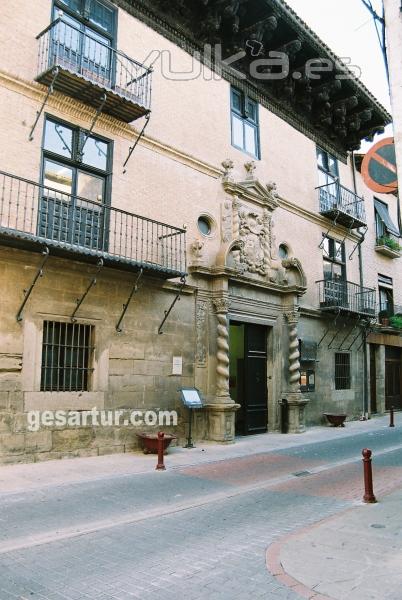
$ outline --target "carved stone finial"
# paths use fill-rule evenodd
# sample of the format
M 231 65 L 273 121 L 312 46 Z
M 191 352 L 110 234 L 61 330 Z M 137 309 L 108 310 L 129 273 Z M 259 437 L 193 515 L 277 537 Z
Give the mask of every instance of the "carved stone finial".
M 252 161 L 245 163 L 245 165 L 244 165 L 247 172 L 247 180 L 254 180 L 255 178 L 256 165 L 255 161 Z
M 234 162 L 230 159 L 225 159 L 221 164 L 224 170 L 223 179 L 225 181 L 234 181 L 233 176 Z
M 272 198 L 272 199 L 277 200 L 279 197 L 279 195 L 277 191 L 277 187 L 276 183 L 272 182 L 268 182 L 266 185 L 266 188 L 269 194 Z
M 204 245 L 204 241 L 197 239 L 191 244 L 190 248 L 192 253 L 196 259 L 198 259 L 202 258 L 203 254 Z

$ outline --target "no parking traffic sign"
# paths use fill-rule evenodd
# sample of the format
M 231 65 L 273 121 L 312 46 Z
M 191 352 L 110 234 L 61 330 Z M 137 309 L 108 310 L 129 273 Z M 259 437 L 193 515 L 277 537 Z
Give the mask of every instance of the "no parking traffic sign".
M 382 140 L 373 146 L 366 155 L 362 163 L 361 172 L 366 185 L 373 191 L 379 193 L 396 193 L 398 186 L 396 160 L 394 138 L 390 137 Z

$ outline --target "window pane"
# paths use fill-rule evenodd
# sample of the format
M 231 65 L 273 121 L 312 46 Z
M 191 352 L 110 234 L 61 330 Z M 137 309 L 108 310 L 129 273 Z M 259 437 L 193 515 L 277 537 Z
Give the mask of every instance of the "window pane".
M 89 68 L 94 72 L 99 74 L 105 77 L 109 77 L 111 55 L 110 44 L 110 40 L 88 28 L 85 28 L 84 49 L 83 55 L 84 61 L 84 67 Z
M 244 144 L 243 123 L 242 119 L 236 116 L 237 115 L 232 115 L 232 144 L 244 150 Z
M 82 159 L 83 163 L 105 171 L 107 167 L 108 144 L 98 139 L 93 137 L 89 137 L 86 142 L 84 147 Z
M 323 263 L 324 271 L 324 278 L 325 280 L 329 280 L 332 279 L 332 263 L 324 260 L 324 265 Z
M 244 123 L 245 131 L 245 150 L 249 153 L 256 157 L 257 155 L 257 131 L 255 127 L 246 122 Z
M 77 195 L 81 197 L 98 203 L 102 203 L 103 199 L 104 189 L 104 178 L 98 177 L 79 171 L 77 175 Z
M 342 280 L 343 278 L 343 266 L 335 263 L 333 263 L 333 279 L 336 280 Z
M 234 90 L 232 90 L 232 109 L 241 114 L 242 114 L 242 97 L 240 93 Z
M 72 129 L 47 119 L 45 127 L 45 138 L 44 145 L 45 149 L 55 153 L 59 155 L 71 158 L 72 154 L 72 144 L 73 134 Z
M 318 148 L 317 149 L 317 163 L 319 167 L 325 171 L 327 171 L 328 164 L 327 163 L 327 158 L 326 153 L 322 150 Z
M 46 159 L 44 165 L 44 185 L 52 188 L 64 194 L 71 194 L 72 190 L 73 170 L 70 168 L 50 160 Z M 49 191 L 46 195 L 54 197 L 61 197 L 57 192 Z M 63 197 L 64 200 L 68 199 Z
M 330 254 L 330 239 L 327 237 L 325 237 L 323 243 L 323 249 L 324 255 L 328 256 L 329 258 Z
M 60 60 L 62 60 L 66 67 L 73 65 L 75 69 L 79 65 L 80 49 L 80 25 L 78 21 L 65 13 L 62 16 L 62 21 L 58 23 L 52 32 L 52 50 L 55 56 Z
M 114 11 L 111 9 L 105 6 L 100 2 L 96 0 L 92 0 L 91 4 L 90 15 L 89 20 L 96 25 L 104 30 L 109 33 L 113 33 L 114 23 Z
M 328 170 L 334 177 L 338 176 L 338 166 L 337 159 L 330 155 L 326 155 L 328 156 Z
M 64 5 L 71 9 L 71 10 L 76 12 L 80 12 L 82 3 L 82 0 L 58 0 L 61 5 Z M 56 6 L 54 10 L 58 10 Z
M 247 102 L 247 115 L 248 119 L 256 123 L 257 123 L 257 105 L 253 101 L 248 99 Z

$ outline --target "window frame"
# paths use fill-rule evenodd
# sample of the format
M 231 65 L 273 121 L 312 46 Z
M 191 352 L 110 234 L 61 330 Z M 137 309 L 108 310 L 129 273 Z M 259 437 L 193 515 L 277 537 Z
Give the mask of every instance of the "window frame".
M 83 13 L 76 13 L 69 7 L 64 4 L 62 0 L 53 0 L 51 8 L 51 17 L 50 22 L 55 21 L 55 14 L 57 10 L 64 12 L 69 16 L 76 20 L 80 23 L 80 31 L 84 32 L 86 28 L 91 29 L 98 34 L 110 40 L 110 47 L 116 51 L 117 45 L 117 32 L 118 10 L 116 6 L 106 0 L 96 0 L 98 2 L 106 7 L 113 12 L 113 25 L 111 34 L 95 24 L 85 17 L 86 10 L 85 6 L 90 4 L 90 0 L 79 0 L 84 8 Z
M 261 160 L 260 133 L 259 110 L 259 103 L 253 99 L 244 92 L 233 86 L 230 86 L 230 115 L 231 137 L 231 145 L 237 149 L 257 160 Z M 247 124 L 254 129 L 256 151 L 256 155 L 246 150 L 246 129 L 245 124 Z M 243 146 L 240 146 L 234 143 L 234 131 L 233 122 L 235 116 L 242 122 L 243 140 Z M 255 106 L 255 120 L 249 117 L 247 107 L 249 102 Z M 233 101 L 235 95 L 239 95 L 241 108 L 239 109 L 235 108 Z
M 333 276 L 333 265 L 341 266 L 342 274 L 338 281 L 347 282 L 346 263 L 346 250 L 344 241 L 340 241 L 334 238 L 325 235 L 323 249 L 323 267 L 327 263 L 331 264 L 331 272 Z M 336 243 L 341 244 L 342 251 L 340 257 L 336 252 Z M 329 240 L 329 252 L 327 255 L 325 248 L 325 240 Z M 324 271 L 324 281 L 325 279 L 325 268 Z M 333 280 L 333 277 L 330 279 Z
M 336 391 L 349 390 L 352 388 L 352 381 L 351 358 L 351 353 L 347 352 L 336 352 L 334 355 L 334 377 L 335 389 Z M 337 373 L 337 369 L 343 369 L 346 367 L 347 371 L 347 375 Z M 343 363 L 337 360 L 340 356 L 344 357 L 348 357 L 347 361 Z
M 51 160 L 72 168 L 74 172 L 71 196 L 77 197 L 76 188 L 78 170 L 91 175 L 103 177 L 105 181 L 105 185 L 103 207 L 107 207 L 111 205 L 111 193 L 113 154 L 113 141 L 100 135 L 91 133 L 90 137 L 97 139 L 107 144 L 108 148 L 106 166 L 105 170 L 83 163 L 79 153 L 79 148 L 82 142 L 83 138 L 88 132 L 88 130 L 79 126 L 58 118 L 51 114 L 45 113 L 41 147 L 41 158 L 40 181 L 44 187 L 45 163 L 46 159 Z M 72 130 L 72 158 L 66 157 L 45 148 L 46 132 L 46 125 L 49 120 Z

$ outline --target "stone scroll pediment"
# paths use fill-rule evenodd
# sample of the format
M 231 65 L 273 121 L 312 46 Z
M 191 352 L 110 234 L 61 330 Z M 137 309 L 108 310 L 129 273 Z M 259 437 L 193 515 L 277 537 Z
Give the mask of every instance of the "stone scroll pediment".
M 271 183 L 264 185 L 259 181 L 255 179 L 251 179 L 240 182 L 226 181 L 223 182 L 223 187 L 227 193 L 237 197 L 238 199 L 272 211 L 278 206 L 278 195 L 275 184 Z

